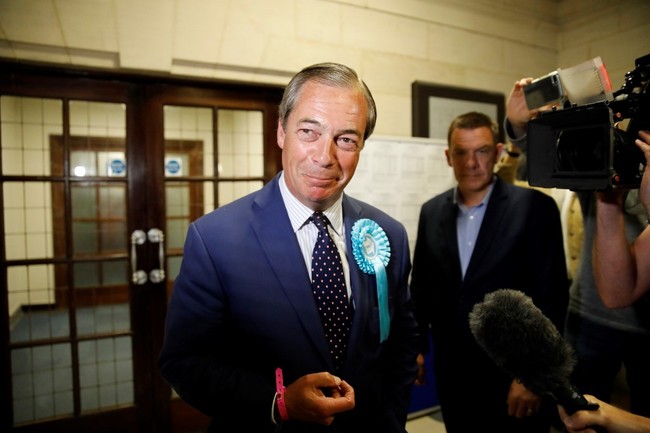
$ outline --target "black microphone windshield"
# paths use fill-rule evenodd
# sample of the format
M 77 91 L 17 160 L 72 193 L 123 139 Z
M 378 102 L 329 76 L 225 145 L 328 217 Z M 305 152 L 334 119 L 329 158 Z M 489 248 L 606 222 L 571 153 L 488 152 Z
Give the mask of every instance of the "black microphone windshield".
M 475 305 L 469 316 L 470 328 L 477 342 L 496 364 L 521 381 L 528 388 L 538 394 L 551 393 L 557 388 L 566 384 L 575 364 L 575 360 L 572 350 L 554 325 L 533 302 L 531 298 L 520 291 L 509 289 L 501 289 L 486 295 L 483 302 Z
M 469 316 L 469 325 L 476 341 L 494 362 L 505 371 L 522 382 L 528 389 L 539 395 L 550 394 L 570 413 L 583 409 L 594 409 L 599 407 L 588 402 L 570 383 L 570 376 L 576 362 L 574 352 L 554 325 L 533 302 L 531 298 L 521 291 L 509 289 L 501 289 L 486 295 L 483 302 L 475 305 Z

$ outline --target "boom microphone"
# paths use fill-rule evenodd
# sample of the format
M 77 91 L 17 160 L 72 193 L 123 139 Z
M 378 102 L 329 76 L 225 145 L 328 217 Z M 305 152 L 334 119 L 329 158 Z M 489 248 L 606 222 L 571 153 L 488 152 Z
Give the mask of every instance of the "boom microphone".
M 505 371 L 518 379 L 530 390 L 539 395 L 551 395 L 570 415 L 579 410 L 595 410 L 599 405 L 588 402 L 575 388 L 570 382 L 570 375 L 576 363 L 574 352 L 552 322 L 542 312 L 527 295 L 520 291 L 509 289 L 501 289 L 486 295 L 483 302 L 475 305 L 469 315 L 469 323 L 471 331 L 477 342 L 494 362 Z

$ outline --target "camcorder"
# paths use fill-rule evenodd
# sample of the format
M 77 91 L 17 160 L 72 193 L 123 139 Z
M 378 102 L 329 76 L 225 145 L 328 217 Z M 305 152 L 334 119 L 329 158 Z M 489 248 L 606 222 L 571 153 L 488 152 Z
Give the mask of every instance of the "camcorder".
M 599 58 L 584 63 L 568 70 L 559 70 L 535 80 L 523 89 L 529 110 L 542 107 L 538 116 L 528 123 L 528 155 L 527 159 L 528 183 L 533 186 L 579 190 L 635 189 L 639 187 L 643 173 L 645 162 L 644 155 L 634 143 L 640 130 L 650 130 L 650 54 L 635 59 L 635 69 L 626 73 L 624 83 L 619 90 L 612 92 L 607 73 Z M 543 106 L 554 106 L 548 110 Z

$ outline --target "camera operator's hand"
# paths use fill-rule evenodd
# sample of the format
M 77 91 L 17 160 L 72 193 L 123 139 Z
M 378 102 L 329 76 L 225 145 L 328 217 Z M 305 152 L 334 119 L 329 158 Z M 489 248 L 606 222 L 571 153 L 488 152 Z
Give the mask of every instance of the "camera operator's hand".
M 607 429 L 608 433 L 637 433 L 650 431 L 650 418 L 639 416 L 604 402 L 591 395 L 586 395 L 587 400 L 598 405 L 598 409 L 594 410 L 580 410 L 571 415 L 566 412 L 562 406 L 558 405 L 559 416 L 567 428 L 567 431 L 572 433 L 583 432 L 592 432 L 596 431 L 594 426 L 601 426 Z
M 526 133 L 527 124 L 533 117 L 536 113 L 531 112 L 528 108 L 525 100 L 524 87 L 532 82 L 533 78 L 529 77 L 527 78 L 523 78 L 517 81 L 512 89 L 507 102 L 506 111 L 506 116 L 511 126 L 516 137 L 520 137 Z
M 639 192 L 640 199 L 646 211 L 646 215 L 650 218 L 650 169 L 648 166 L 650 162 L 650 131 L 640 131 L 639 133 L 640 139 L 635 140 L 637 145 L 643 152 L 646 160 L 645 169 Z
M 531 110 L 527 106 L 524 89 L 528 85 L 535 79 L 528 77 L 516 81 L 507 101 L 506 112 L 506 117 L 512 128 L 516 139 L 526 134 L 527 126 L 528 122 L 536 117 L 542 111 L 550 110 L 555 106 L 551 105 L 547 105 Z

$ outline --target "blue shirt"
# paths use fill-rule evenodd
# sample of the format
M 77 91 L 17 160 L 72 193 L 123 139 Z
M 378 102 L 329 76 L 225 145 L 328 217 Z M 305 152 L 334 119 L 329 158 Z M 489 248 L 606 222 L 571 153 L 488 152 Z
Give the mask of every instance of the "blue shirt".
M 457 187 L 454 196 L 454 202 L 458 205 L 457 222 L 457 239 L 463 280 L 472 255 L 489 200 L 493 189 L 493 182 L 488 189 L 480 204 L 471 207 L 465 205 L 460 202 Z

